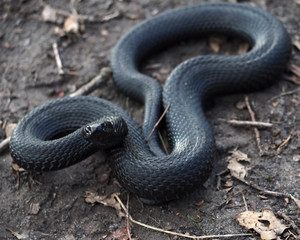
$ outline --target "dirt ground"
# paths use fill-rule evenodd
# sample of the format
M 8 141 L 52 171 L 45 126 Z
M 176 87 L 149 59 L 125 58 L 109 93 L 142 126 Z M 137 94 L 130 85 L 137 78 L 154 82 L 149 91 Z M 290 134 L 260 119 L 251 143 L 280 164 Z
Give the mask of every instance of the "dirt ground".
M 249 156 L 251 161 L 246 165 L 249 169 L 246 180 L 264 189 L 293 195 L 296 199 L 300 199 L 300 121 L 300 93 L 298 85 L 283 78 L 280 82 L 263 91 L 248 94 L 256 119 L 260 121 L 273 123 L 273 128 L 259 129 L 262 150 L 265 154 L 259 154 L 254 131 L 252 127 L 233 127 L 223 120 L 251 120 L 242 94 L 220 97 L 216 99 L 207 113 L 214 130 L 217 146 L 217 156 L 214 169 L 208 181 L 204 185 L 187 197 L 163 205 L 153 206 L 144 205 L 131 193 L 128 210 L 134 219 L 149 225 L 183 234 L 198 235 L 252 233 L 252 236 L 234 237 L 230 239 L 260 239 L 259 234 L 240 226 L 236 219 L 237 215 L 246 210 L 245 205 L 252 211 L 260 212 L 267 207 L 275 213 L 279 211 L 289 217 L 288 221 L 276 216 L 288 227 L 278 239 L 296 239 L 300 226 L 300 209 L 291 198 L 270 196 L 255 189 L 235 179 L 227 171 L 227 158 L 236 148 Z M 18 1 L 0 0 L 0 104 L 0 141 L 6 138 L 4 127 L 9 123 L 15 123 L 32 109 L 44 103 L 69 94 L 97 75 L 101 68 L 109 65 L 110 54 L 118 39 L 134 25 L 166 10 L 202 2 L 218 2 L 195 0 L 124 0 L 98 1 L 94 0 L 76 1 L 72 6 L 68 0 L 57 0 L 45 2 L 56 9 L 56 16 L 51 12 L 42 13 L 45 8 L 41 1 L 27 0 Z M 103 154 L 99 153 L 78 164 L 59 171 L 36 174 L 12 170 L 12 159 L 7 150 L 0 155 L 0 239 L 128 239 L 126 218 L 120 218 L 114 208 L 95 203 L 87 203 L 84 197 L 87 191 L 110 197 L 112 193 L 120 192 L 120 199 L 126 204 L 127 192 L 119 186 L 110 171 Z M 163 81 L 173 68 L 182 61 L 195 55 L 219 52 L 223 54 L 239 52 L 245 44 L 233 39 L 207 37 L 209 38 L 179 44 L 152 58 L 145 65 L 143 71 Z M 242 2 L 256 6 L 271 12 L 283 22 L 291 36 L 292 41 L 296 44 L 300 38 L 300 2 L 296 0 L 256 0 Z M 143 118 L 143 106 L 122 95 L 111 80 L 91 94 L 112 101 L 127 109 L 140 124 Z M 184 239 L 130 223 L 132 239 L 155 240 Z M 77 9 L 78 13 L 91 18 L 80 22 L 78 33 L 65 33 L 68 26 L 77 29 L 73 20 L 64 28 L 63 23 L 73 9 Z M 59 76 L 52 45 L 56 42 L 65 74 Z M 300 66 L 300 52 L 295 48 L 292 55 L 291 63 Z M 91 19 L 92 15 L 99 20 Z M 297 226 L 290 226 L 292 222 Z

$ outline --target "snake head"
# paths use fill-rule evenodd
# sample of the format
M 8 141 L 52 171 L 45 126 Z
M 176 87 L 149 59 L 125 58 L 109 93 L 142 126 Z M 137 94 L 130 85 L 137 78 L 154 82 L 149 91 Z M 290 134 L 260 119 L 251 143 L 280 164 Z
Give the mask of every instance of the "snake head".
M 124 119 L 120 117 L 105 117 L 103 118 L 87 125 L 82 128 L 82 135 L 86 140 L 90 142 L 95 143 L 104 148 L 115 146 L 122 143 L 124 140 L 128 132 L 128 128 L 126 123 Z

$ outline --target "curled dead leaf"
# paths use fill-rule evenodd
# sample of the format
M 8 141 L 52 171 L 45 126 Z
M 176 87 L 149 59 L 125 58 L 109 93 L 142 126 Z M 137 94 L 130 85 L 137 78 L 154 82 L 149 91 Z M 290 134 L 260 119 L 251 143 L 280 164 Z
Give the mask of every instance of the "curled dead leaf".
M 238 150 L 235 150 L 230 152 L 231 155 L 227 158 L 228 165 L 227 167 L 230 171 L 231 175 L 236 176 L 243 179 L 246 177 L 247 173 L 250 168 L 249 167 L 242 164 L 240 162 L 244 161 L 245 162 L 250 162 L 250 160 L 246 154 Z
M 281 223 L 279 219 L 277 219 L 273 212 L 269 209 L 266 209 L 261 212 L 247 211 L 240 213 L 236 218 L 240 225 L 244 227 L 249 230 L 252 229 L 258 233 L 260 234 L 261 239 L 270 240 L 275 239 L 283 233 L 287 228 L 288 227 Z
M 86 192 L 84 196 L 87 203 L 99 203 L 105 206 L 107 206 L 115 208 L 117 212 L 117 214 L 120 218 L 125 217 L 124 211 L 123 213 L 121 207 L 120 203 L 115 199 L 116 194 L 118 197 L 119 193 L 115 193 L 113 194 L 109 197 L 106 195 L 101 196 L 94 192 Z

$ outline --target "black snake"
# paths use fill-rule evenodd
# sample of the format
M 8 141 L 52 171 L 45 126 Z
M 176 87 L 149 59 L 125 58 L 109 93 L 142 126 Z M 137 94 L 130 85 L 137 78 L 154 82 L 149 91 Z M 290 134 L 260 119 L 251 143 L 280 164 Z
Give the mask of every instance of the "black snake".
M 203 110 L 206 100 L 216 94 L 258 90 L 268 86 L 279 78 L 290 55 L 291 46 L 289 37 L 281 22 L 271 15 L 260 9 L 241 4 L 217 3 L 219 4 L 204 4 L 182 8 L 161 14 L 136 26 L 119 41 L 113 52 L 111 59 L 114 80 L 117 86 L 129 96 L 145 104 L 144 121 L 142 131 L 126 112 L 114 104 L 99 98 L 85 97 L 63 98 L 36 108 L 21 120 L 11 138 L 11 153 L 14 161 L 22 167 L 39 171 L 55 170 L 63 168 L 82 160 L 99 149 L 99 145 L 85 140 L 82 136 L 82 132 L 90 132 L 92 128 L 84 126 L 104 116 L 113 116 L 104 119 L 112 119 L 112 123 L 102 120 L 101 128 L 110 126 L 109 133 L 121 127 L 113 125 L 124 119 L 128 127 L 128 133 L 123 142 L 113 147 L 110 144 L 106 150 L 108 161 L 114 174 L 123 187 L 137 195 L 147 203 L 157 203 L 172 200 L 198 187 L 207 179 L 212 169 L 215 150 L 213 133 Z M 244 55 L 227 56 L 211 55 L 195 57 L 184 62 L 175 68 L 168 78 L 163 89 L 153 78 L 140 73 L 139 68 L 144 60 L 150 55 L 163 49 L 168 46 L 188 39 L 206 36 L 215 33 L 234 36 L 248 41 L 252 49 Z M 145 140 L 161 113 L 161 101 L 165 109 L 170 104 L 170 108 L 165 117 L 168 137 L 172 150 L 168 155 L 162 152 L 156 133 L 151 137 L 149 143 Z M 127 132 L 126 128 L 119 140 L 123 139 Z

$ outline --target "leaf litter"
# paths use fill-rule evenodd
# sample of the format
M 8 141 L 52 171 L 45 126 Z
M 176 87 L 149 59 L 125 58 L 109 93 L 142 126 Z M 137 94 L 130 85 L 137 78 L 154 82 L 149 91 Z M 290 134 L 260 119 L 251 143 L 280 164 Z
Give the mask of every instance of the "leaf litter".
M 231 154 L 227 159 L 228 165 L 227 167 L 230 171 L 231 175 L 236 176 L 243 179 L 247 176 L 247 174 L 250 169 L 251 168 L 245 165 L 246 164 L 242 164 L 242 162 L 246 163 L 250 163 L 251 160 L 248 158 L 247 154 L 244 153 L 238 150 L 234 150 L 229 153 Z
M 106 195 L 99 195 L 96 193 L 87 191 L 84 196 L 87 203 L 93 203 L 91 204 L 98 203 L 99 203 L 105 206 L 108 206 L 116 209 L 118 217 L 121 218 L 126 216 L 122 210 L 120 203 L 114 198 L 120 194 L 118 193 L 114 193 L 109 197 Z
M 253 230 L 260 234 L 261 239 L 268 240 L 277 239 L 288 227 L 280 222 L 280 221 L 274 214 L 271 209 L 264 209 L 262 212 L 246 211 L 239 214 L 236 218 L 240 225 L 244 227 L 249 230 Z

